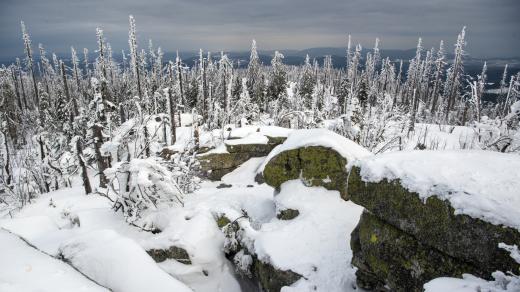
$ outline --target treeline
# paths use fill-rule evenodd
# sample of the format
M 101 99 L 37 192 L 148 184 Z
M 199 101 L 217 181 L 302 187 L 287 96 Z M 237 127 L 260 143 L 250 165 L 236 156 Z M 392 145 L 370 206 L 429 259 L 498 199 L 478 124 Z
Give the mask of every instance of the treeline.
M 417 122 L 453 125 L 487 124 L 499 128 L 500 143 L 493 141 L 498 150 L 510 151 L 511 133 L 517 129 L 515 104 L 520 92 L 520 74 L 510 75 L 505 67 L 496 102 L 483 102 L 483 96 L 488 85 L 485 64 L 478 76 L 468 76 L 464 70 L 466 40 L 463 28 L 453 49 L 454 60 L 447 60 L 445 46 L 442 41 L 438 48 L 425 49 L 419 39 L 415 56 L 404 69 L 403 63 L 380 57 L 379 39 L 366 55 L 362 55 L 362 45 L 353 45 L 349 36 L 345 55 L 347 67 L 338 69 L 333 67 L 331 55 L 325 57 L 322 65 L 308 57 L 302 66 L 285 66 L 282 53 L 275 52 L 269 64 L 262 64 L 257 53 L 256 41 L 252 41 L 251 54 L 247 68 L 241 68 L 222 51 L 215 56 L 201 50 L 196 65 L 188 66 L 178 57 L 174 60 L 165 60 L 163 51 L 150 41 L 146 48 L 138 47 L 135 19 L 129 16 L 129 50 L 122 52 L 122 60 L 117 62 L 110 44 L 105 38 L 102 29 L 96 29 L 97 49 L 94 53 L 84 49 L 80 52 L 71 47 L 70 62 L 65 62 L 53 54 L 47 53 L 43 45 L 34 46 L 25 25 L 21 24 L 25 58 L 0 69 L 0 95 L 2 146 L 0 181 L 4 192 L 9 190 L 28 201 L 31 195 L 68 185 L 73 174 L 81 172 L 87 193 L 92 191 L 87 173 L 89 167 L 99 174 L 101 189 L 111 184 L 104 171 L 118 161 L 131 159 L 123 156 L 109 157 L 102 146 L 115 139 L 113 131 L 129 120 L 146 124 L 150 116 L 157 116 L 165 131 L 158 140 L 164 146 L 175 144 L 181 113 L 193 113 L 196 138 L 200 132 L 222 128 L 229 124 L 241 125 L 256 122 L 304 128 L 317 127 L 330 120 L 337 120 L 334 130 L 371 149 L 381 142 L 386 126 L 397 123 L 412 133 Z M 141 127 L 142 142 L 136 157 L 152 157 L 149 140 L 158 133 L 149 133 L 147 126 Z M 70 155 L 70 166 L 63 167 L 64 154 Z M 193 151 L 198 149 L 195 141 Z

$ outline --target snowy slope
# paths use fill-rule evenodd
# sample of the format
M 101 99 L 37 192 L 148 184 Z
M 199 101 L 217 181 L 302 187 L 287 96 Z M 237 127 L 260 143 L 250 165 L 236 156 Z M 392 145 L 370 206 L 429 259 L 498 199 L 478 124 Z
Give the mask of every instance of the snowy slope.
M 156 291 L 163 291 L 161 287 L 178 287 L 172 291 L 191 291 L 187 286 L 170 276 L 145 253 L 145 249 L 167 247 L 166 243 L 171 243 L 173 235 L 168 231 L 156 235 L 151 233 L 142 231 L 127 224 L 120 213 L 115 213 L 111 208 L 111 203 L 105 198 L 98 195 L 84 195 L 82 188 L 78 186 L 43 195 L 16 214 L 14 218 L 0 220 L 0 226 L 9 230 L 23 237 L 40 249 L 54 256 L 63 255 L 78 269 L 114 291 L 143 291 L 142 287 L 156 287 Z M 202 266 L 197 265 L 200 261 L 194 260 L 194 266 L 184 268 L 184 274 L 188 269 L 197 270 L 202 277 L 197 277 L 197 284 L 206 288 L 194 291 L 201 292 L 218 291 L 217 286 L 224 282 L 237 286 L 232 270 L 223 270 L 219 267 L 212 270 L 212 277 L 203 276 L 202 270 L 210 266 L 217 266 L 222 263 L 223 253 L 212 248 L 213 258 L 205 257 Z M 206 250 L 190 250 L 196 260 Z M 71 224 L 71 218 L 78 218 L 80 226 Z M 197 232 L 193 225 L 183 226 L 192 232 Z M 220 260 L 217 264 L 211 261 L 220 256 Z M 230 292 L 238 290 L 228 289 Z M 210 223 L 214 224 L 212 217 Z M 122 272 L 115 272 L 111 270 L 117 270 Z M 129 289 L 136 286 L 135 290 Z
M 34 291 L 49 292 L 87 291 L 91 292 L 108 290 L 85 277 L 65 263 L 41 252 L 30 246 L 15 235 L 4 230 L 0 229 L 0 291 L 7 292 L 30 292 Z
M 168 291 L 188 292 L 193 291 L 185 285 L 169 275 L 158 267 L 151 257 L 134 241 L 119 234 L 112 230 L 96 230 L 76 237 L 64 243 L 60 248 L 60 254 L 72 264 L 76 268 L 93 279 L 115 292 L 139 292 L 144 291 L 155 292 Z

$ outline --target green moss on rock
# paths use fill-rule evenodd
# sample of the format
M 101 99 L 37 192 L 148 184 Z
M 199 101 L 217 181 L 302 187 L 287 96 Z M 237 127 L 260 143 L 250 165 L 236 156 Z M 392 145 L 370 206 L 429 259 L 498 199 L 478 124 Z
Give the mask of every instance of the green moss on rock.
M 322 186 L 330 190 L 336 190 L 340 192 L 343 199 L 348 200 L 347 187 L 347 179 L 348 175 L 346 168 L 347 160 L 333 149 L 321 146 L 311 146 L 307 147 L 283 151 L 271 159 L 264 168 L 263 175 L 265 182 L 274 187 L 279 188 L 281 184 L 289 180 L 301 178 L 307 186 Z
M 188 253 L 187 252 L 184 248 L 181 248 L 176 246 L 172 246 L 166 249 L 151 249 L 146 251 L 154 260 L 155 262 L 159 263 L 164 261 L 168 259 L 173 259 L 179 262 L 186 264 L 191 264 L 191 260 Z
M 358 226 L 353 232 L 351 238 L 351 247 L 353 251 L 353 257 L 352 264 L 359 268 L 356 273 L 358 285 L 362 288 L 372 290 L 384 290 L 388 288 L 392 291 L 422 291 L 424 283 L 438 277 L 460 277 L 464 273 L 478 273 L 478 268 L 459 259 L 454 258 L 417 241 L 414 237 L 385 222 L 365 211 L 362 216 Z
M 404 188 L 398 180 L 389 181 L 385 179 L 378 183 L 371 183 L 362 181 L 359 168 L 354 167 L 351 172 L 348 184 L 348 190 L 351 200 L 355 203 L 363 206 L 376 216 L 386 222 L 411 235 L 420 242 L 430 246 L 450 256 L 472 264 L 479 267 L 477 275 L 488 278 L 495 270 L 508 271 L 519 274 L 520 264 L 516 263 L 505 250 L 498 248 L 498 243 L 503 242 L 510 245 L 516 244 L 520 246 L 520 233 L 515 229 L 507 227 L 494 225 L 484 221 L 461 214 L 456 215 L 453 208 L 448 201 L 444 201 L 435 196 L 431 196 L 424 202 L 420 199 L 419 195 Z

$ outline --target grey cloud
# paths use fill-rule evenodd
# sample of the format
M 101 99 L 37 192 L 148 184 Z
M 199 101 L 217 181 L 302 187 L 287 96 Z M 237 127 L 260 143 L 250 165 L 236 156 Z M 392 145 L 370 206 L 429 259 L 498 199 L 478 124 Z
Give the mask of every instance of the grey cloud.
M 453 43 L 462 26 L 468 26 L 468 49 L 471 54 L 483 56 L 507 56 L 518 55 L 520 18 L 520 0 L 432 0 L 428 1 L 408 0 L 261 0 L 145 0 L 0 0 L 0 56 L 10 56 L 20 54 L 23 47 L 21 43 L 19 21 L 23 19 L 26 23 L 35 44 L 41 42 L 50 50 L 61 52 L 66 51 L 72 45 L 79 48 L 95 46 L 95 28 L 101 25 L 114 50 L 127 49 L 128 15 L 132 14 L 136 17 L 140 46 L 145 46 L 149 37 L 166 51 L 206 49 L 213 50 L 247 50 L 252 38 L 256 38 L 261 49 L 293 49 L 323 46 L 344 46 L 346 35 L 351 34 L 356 42 L 360 42 L 365 46 L 372 46 L 375 38 L 380 37 L 382 48 L 412 48 L 419 37 L 423 37 L 425 46 L 436 46 L 442 38 L 449 44 Z

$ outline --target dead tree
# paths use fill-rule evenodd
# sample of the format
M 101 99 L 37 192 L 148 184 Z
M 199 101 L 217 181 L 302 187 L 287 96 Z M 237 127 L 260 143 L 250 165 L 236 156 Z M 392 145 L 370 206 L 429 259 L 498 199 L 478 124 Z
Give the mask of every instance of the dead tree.
M 80 168 L 81 168 L 81 175 L 86 195 L 92 193 L 92 189 L 88 175 L 87 170 L 86 164 L 83 158 L 82 153 L 82 146 L 81 137 L 77 136 L 75 145 L 76 149 L 76 153 Z

